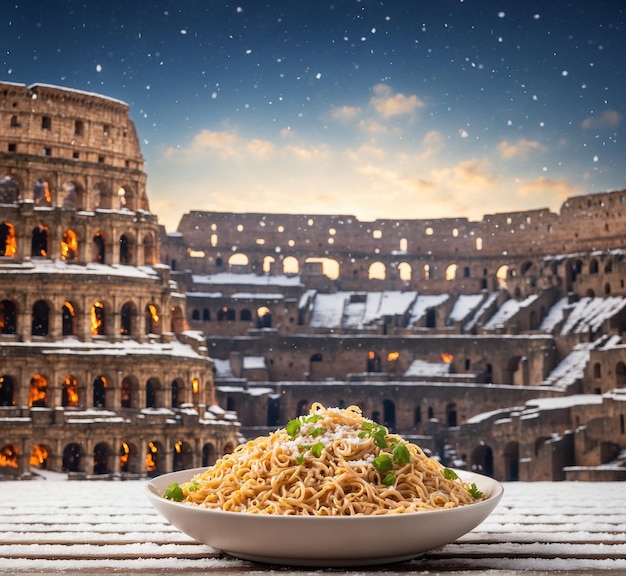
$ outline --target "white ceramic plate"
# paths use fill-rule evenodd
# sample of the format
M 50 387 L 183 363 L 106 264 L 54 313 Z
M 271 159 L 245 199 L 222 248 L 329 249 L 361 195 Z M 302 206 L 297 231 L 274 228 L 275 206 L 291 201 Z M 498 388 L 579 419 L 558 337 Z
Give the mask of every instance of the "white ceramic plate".
M 200 468 L 166 474 L 153 479 L 146 486 L 147 496 L 157 511 L 174 526 L 196 540 L 232 556 L 252 561 L 293 566 L 336 567 L 381 564 L 407 560 L 454 541 L 477 526 L 493 511 L 503 495 L 503 486 L 492 478 L 469 472 L 457 470 L 458 475 L 465 481 L 473 482 L 488 498 L 477 503 L 452 509 L 402 514 L 367 516 L 335 517 L 258 515 L 207 509 L 164 499 L 161 495 L 173 481 L 181 484 L 206 469 Z

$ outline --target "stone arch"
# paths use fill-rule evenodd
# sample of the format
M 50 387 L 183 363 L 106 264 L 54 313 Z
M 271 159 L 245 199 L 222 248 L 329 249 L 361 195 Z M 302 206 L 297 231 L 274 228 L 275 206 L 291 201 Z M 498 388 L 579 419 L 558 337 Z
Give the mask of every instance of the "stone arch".
M 72 336 L 76 335 L 77 331 L 76 318 L 76 309 L 73 303 L 69 301 L 64 301 L 61 311 L 62 323 L 62 336 Z
M 105 303 L 99 300 L 94 302 L 90 310 L 90 326 L 91 334 L 95 336 L 102 336 L 106 334 L 107 326 L 106 310 L 107 310 Z
M 129 265 L 133 264 L 133 251 L 132 236 L 126 233 L 122 233 L 119 238 L 119 263 L 123 265 Z
M 137 333 L 137 308 L 134 302 L 130 301 L 124 303 L 121 308 L 120 315 L 120 332 L 122 336 L 131 336 Z
M 484 443 L 482 443 L 472 451 L 470 463 L 472 471 L 480 473 L 489 476 L 494 476 L 493 449 Z
M 165 450 L 159 441 L 152 441 L 148 443 L 145 461 L 147 473 L 149 477 L 155 477 L 165 472 Z
M 50 304 L 45 300 L 38 300 L 33 304 L 32 313 L 31 332 L 32 336 L 46 336 L 49 334 L 50 320 Z
M 497 288 L 501 290 L 506 290 L 508 285 L 509 269 L 509 265 L 502 265 L 496 269 L 496 276 Z
M 15 229 L 12 223 L 8 222 L 4 222 L 0 224 L 0 257 L 15 257 L 17 250 L 17 242 L 15 233 Z
M 599 263 L 597 259 L 596 258 L 592 258 L 589 262 L 588 269 L 588 273 L 592 275 L 595 275 L 599 273 Z
M 5 175 L 0 180 L 0 204 L 13 204 L 18 202 L 20 194 L 20 184 L 18 180 L 11 175 Z
M 268 328 L 272 328 L 272 313 L 270 309 L 266 306 L 262 306 L 257 309 L 257 326 L 259 329 Z
M 131 442 L 123 441 L 120 446 L 119 451 L 119 469 L 122 474 L 139 474 L 141 471 L 141 463 L 140 452 L 135 444 Z
M 0 333 L 5 334 L 16 334 L 17 330 L 17 319 L 18 317 L 16 304 L 12 300 L 7 299 L 0 301 Z
M 35 206 L 52 206 L 52 195 L 49 184 L 48 180 L 44 178 L 40 178 L 35 181 L 33 192 L 33 198 Z
M 133 190 L 131 186 L 125 184 L 118 187 L 116 194 L 115 204 L 112 209 L 127 210 L 135 210 L 135 199 Z
M 385 280 L 387 275 L 387 271 L 386 267 L 384 263 L 379 261 L 374 261 L 376 262 L 371 263 L 368 269 L 368 278 L 372 280 Z
M 288 256 L 283 259 L 282 264 L 282 270 L 284 274 L 292 274 L 297 275 L 300 271 L 300 265 L 298 259 L 292 256 Z
M 83 209 L 84 207 L 84 190 L 83 186 L 75 181 L 68 181 L 64 183 L 62 191 L 63 196 L 61 204 L 62 208 L 70 210 Z
M 186 401 L 185 396 L 186 391 L 185 389 L 184 380 L 181 378 L 176 378 L 171 382 L 170 389 L 170 404 L 171 408 L 177 408 Z
M 145 323 L 145 328 L 146 334 L 162 334 L 162 325 L 160 311 L 158 306 L 153 303 L 148 303 L 144 311 Z
M 31 235 L 31 257 L 47 257 L 49 252 L 48 243 L 50 231 L 48 227 L 42 224 L 40 224 L 33 229 Z
M 69 261 L 73 261 L 77 260 L 78 256 L 78 238 L 76 232 L 71 229 L 67 229 L 63 234 L 61 245 L 61 260 Z
M 249 322 L 253 321 L 252 320 L 252 313 L 249 308 L 243 308 L 240 312 L 239 317 L 240 321 Z
M 105 375 L 99 375 L 94 379 L 93 384 L 93 408 L 107 408 L 107 396 L 108 380 Z
M 79 392 L 78 381 L 73 375 L 69 375 L 64 378 L 62 388 L 62 407 L 79 407 Z
M 412 278 L 412 266 L 407 262 L 400 262 L 397 267 L 399 276 L 400 279 L 405 282 L 410 282 Z
M 161 383 L 159 379 L 154 377 L 150 377 L 146 382 L 145 393 L 146 401 L 145 408 L 155 408 L 163 406 L 162 391 Z
M 445 279 L 448 281 L 454 281 L 456 278 L 458 266 L 456 263 L 452 263 L 447 266 L 445 272 Z
M 109 444 L 103 441 L 94 446 L 93 457 L 93 475 L 103 475 L 111 473 L 112 469 L 112 460 L 113 452 Z
M 66 445 L 63 450 L 62 457 L 62 471 L 70 473 L 76 473 L 82 471 L 82 462 L 84 453 L 79 443 L 72 442 Z
M 7 374 L 2 374 L 0 377 L 0 407 L 7 407 L 15 405 L 15 381 L 13 377 Z
M 42 374 L 36 374 L 30 379 L 29 396 L 29 407 L 48 407 L 48 381 Z
M 139 408 L 139 386 L 137 378 L 133 376 L 125 376 L 122 380 L 120 387 L 120 400 L 121 408 L 132 408 L 136 409 Z
M 143 240 L 143 261 L 144 265 L 151 266 L 157 264 L 158 262 L 156 242 L 153 233 L 145 233 Z
M 237 252 L 231 255 L 228 259 L 228 270 L 231 272 L 242 272 L 248 270 L 249 263 L 249 259 L 247 255 L 241 252 Z
M 92 259 L 94 262 L 103 264 L 106 263 L 106 243 L 105 238 L 102 232 L 98 231 L 94 236 L 92 240 Z
M 29 462 L 30 467 L 38 469 L 43 470 L 47 469 L 48 460 L 51 450 L 49 446 L 42 444 L 36 444 L 31 451 Z
M 19 465 L 19 451 L 16 445 L 7 443 L 0 448 L 0 471 L 6 472 L 11 475 L 16 475 Z
M 173 465 L 173 471 L 176 471 L 193 468 L 193 450 L 191 444 L 188 442 L 178 440 L 174 445 L 172 467 Z
M 366 372 L 371 373 L 376 373 L 381 371 L 381 358 L 379 353 L 373 350 L 369 350 L 367 354 L 366 367 Z

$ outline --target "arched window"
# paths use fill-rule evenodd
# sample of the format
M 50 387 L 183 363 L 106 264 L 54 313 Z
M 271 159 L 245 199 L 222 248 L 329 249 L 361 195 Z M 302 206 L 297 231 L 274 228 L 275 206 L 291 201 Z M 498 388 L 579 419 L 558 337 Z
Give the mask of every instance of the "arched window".
M 132 302 L 128 302 L 123 305 L 121 309 L 120 320 L 121 323 L 120 327 L 120 331 L 121 335 L 125 336 L 129 336 L 133 334 L 133 327 L 135 320 L 136 314 L 136 310 L 134 305 Z
M 258 328 L 262 329 L 263 328 L 271 328 L 272 324 L 272 314 L 270 309 L 264 306 L 257 308 Z
M 78 257 L 78 241 L 76 233 L 72 230 L 68 230 L 63 234 L 63 239 L 61 245 L 61 259 L 68 261 L 75 261 Z
M 16 255 L 17 247 L 14 226 L 9 222 L 0 223 L 0 256 L 9 257 L 13 257 Z
M 71 443 L 66 446 L 63 451 L 62 468 L 64 472 L 79 472 L 81 464 L 81 451 L 79 443 Z
M 69 301 L 65 301 L 63 305 L 62 310 L 62 335 L 67 336 L 76 335 L 75 314 L 75 310 L 73 305 Z
M 5 334 L 15 334 L 17 329 L 17 316 L 15 303 L 10 300 L 2 300 L 0 303 L 0 333 Z
M 247 309 L 242 309 L 240 313 L 240 320 L 243 321 L 251 321 L 252 317 L 251 311 L 250 310 L 246 308 Z
M 15 405 L 14 398 L 14 381 L 12 377 L 6 374 L 4 375 L 0 375 L 0 407 L 6 407 Z
M 65 378 L 63 383 L 62 398 L 62 406 L 67 407 L 77 407 L 79 404 L 78 383 L 75 377 L 70 375 Z
M 42 300 L 38 300 L 33 306 L 32 313 L 32 329 L 31 334 L 34 336 L 47 336 L 49 329 L 49 315 L 50 309 L 48 303 Z
M 102 442 L 97 444 L 94 448 L 93 461 L 93 474 L 109 474 L 109 462 L 111 451 L 107 443 Z
M 35 183 L 33 194 L 35 206 L 51 206 L 52 202 L 51 194 L 48 183 L 45 179 L 38 179 Z
M 159 311 L 156 305 L 152 304 L 147 304 L 145 311 L 145 318 L 146 334 L 159 334 L 161 331 L 161 325 Z
M 12 177 L 7 175 L 0 179 L 0 203 L 5 204 L 11 204 L 17 202 L 19 198 L 19 183 Z
M 105 308 L 102 302 L 96 301 L 91 309 L 90 317 L 91 319 L 91 335 L 105 335 L 105 327 L 106 329 L 105 320 Z
M 102 235 L 99 231 L 93 238 L 94 256 L 94 261 L 98 263 L 105 263 L 105 243 Z
M 127 265 L 131 263 L 130 247 L 128 239 L 126 235 L 122 234 L 119 240 L 119 260 L 120 264 Z
M 107 378 L 102 375 L 95 378 L 93 384 L 93 408 L 106 408 L 106 393 L 108 385 Z
M 31 257 L 47 257 L 48 253 L 48 229 L 42 225 L 33 228 L 31 242 Z
M 37 374 L 30 380 L 29 399 L 29 407 L 47 407 L 47 393 L 48 381 L 41 374 Z

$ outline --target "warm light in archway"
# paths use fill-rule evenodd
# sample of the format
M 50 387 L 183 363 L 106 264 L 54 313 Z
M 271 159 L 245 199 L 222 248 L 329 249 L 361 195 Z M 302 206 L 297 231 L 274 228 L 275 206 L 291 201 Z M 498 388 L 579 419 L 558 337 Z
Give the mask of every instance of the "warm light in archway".
M 387 358 L 388 362 L 392 362 L 397 360 L 399 357 L 399 352 L 390 352 Z
M 199 380 L 196 378 L 195 377 L 192 381 L 192 390 L 194 394 L 197 394 L 199 391 Z
M 453 359 L 453 355 L 448 353 L 442 353 L 441 356 L 442 361 L 447 364 L 451 363 Z
M 48 457 L 48 452 L 46 448 L 36 444 L 31 453 L 30 460 L 30 465 L 35 467 L 40 466 L 45 462 Z

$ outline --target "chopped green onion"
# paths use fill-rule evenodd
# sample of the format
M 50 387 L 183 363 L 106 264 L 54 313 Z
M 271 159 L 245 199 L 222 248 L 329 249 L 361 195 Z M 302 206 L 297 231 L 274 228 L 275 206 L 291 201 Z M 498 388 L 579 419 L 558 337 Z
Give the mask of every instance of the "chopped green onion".
M 169 500 L 173 500 L 181 503 L 184 499 L 184 494 L 182 489 L 178 483 L 172 483 L 166 490 L 164 494 L 164 498 Z
M 393 463 L 390 457 L 386 454 L 380 454 L 374 459 L 373 464 L 375 468 L 378 472 L 382 474 L 390 471 L 393 467 Z
M 286 426 L 286 431 L 288 435 L 292 438 L 298 434 L 301 428 L 301 422 L 299 418 L 296 418 L 289 421 Z
M 316 427 L 318 428 L 313 428 L 309 433 L 309 435 L 313 437 L 317 437 L 322 435 L 326 432 L 326 428 L 322 427 Z
M 320 457 L 324 449 L 324 445 L 322 442 L 318 442 L 312 446 L 311 449 L 311 453 L 316 457 Z
M 396 479 L 396 476 L 394 472 L 391 472 L 385 476 L 382 481 L 383 484 L 387 486 L 391 486 L 395 483 Z
M 455 471 L 449 468 L 444 468 L 443 472 L 444 478 L 445 478 L 449 480 L 454 480 L 458 479 L 458 476 Z
M 396 444 L 393 448 L 393 458 L 394 462 L 401 464 L 406 464 L 410 462 L 410 454 L 408 448 L 403 444 Z
M 472 483 L 469 489 L 470 494 L 471 494 L 474 499 L 479 499 L 483 497 L 484 495 L 477 487 L 475 483 Z

